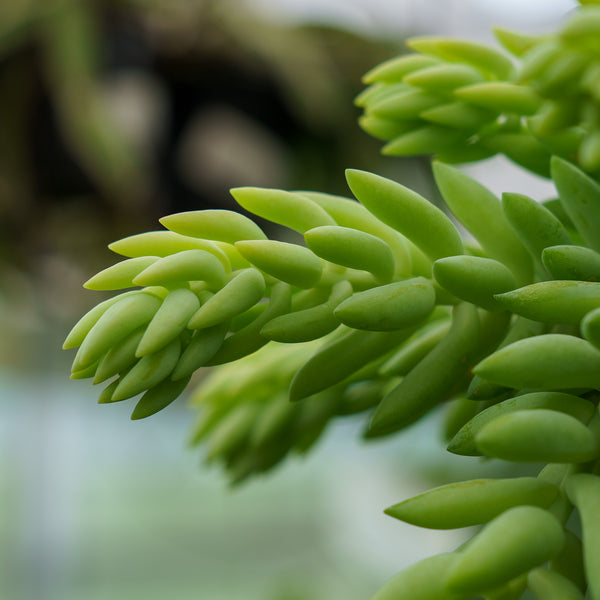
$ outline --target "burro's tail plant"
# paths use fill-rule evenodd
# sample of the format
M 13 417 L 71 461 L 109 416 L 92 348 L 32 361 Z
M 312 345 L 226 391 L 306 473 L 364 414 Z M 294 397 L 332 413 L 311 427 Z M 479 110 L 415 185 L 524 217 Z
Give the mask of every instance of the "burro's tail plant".
M 370 85 L 357 101 L 366 108 L 360 125 L 388 142 L 383 151 L 391 155 L 434 154 L 433 175 L 450 214 L 473 236 L 465 242 L 451 217 L 415 192 L 394 181 L 361 170 L 347 170 L 347 183 L 354 198 L 248 187 L 231 190 L 235 200 L 247 211 L 302 234 L 304 244 L 270 240 L 252 220 L 231 211 L 209 210 L 170 215 L 160 220 L 165 229 L 124 238 L 109 247 L 125 259 L 92 277 L 84 286 L 93 290 L 127 290 L 96 306 L 74 326 L 64 348 L 78 348 L 71 375 L 105 385 L 98 402 L 109 403 L 139 397 L 131 418 L 144 418 L 164 408 L 182 393 L 197 368 L 216 366 L 191 395 L 200 415 L 193 431 L 193 443 L 206 445 L 208 458 L 223 465 L 234 483 L 269 469 L 289 454 L 306 452 L 333 418 L 365 412 L 365 437 L 391 436 L 445 403 L 449 452 L 540 465 L 538 476 L 478 480 L 444 485 L 387 508 L 389 516 L 423 527 L 444 529 L 483 525 L 471 540 L 454 551 L 423 560 L 395 576 L 375 595 L 374 600 L 516 600 L 528 591 L 540 600 L 600 600 L 600 226 L 600 7 L 587 2 L 572 14 L 558 33 L 536 38 L 499 30 L 498 40 L 515 58 L 473 42 L 418 38 L 409 44 L 416 52 L 377 66 L 364 79 Z M 505 193 L 501 200 L 450 163 L 483 158 L 500 152 L 532 171 L 552 176 L 559 198 L 541 204 L 519 193 Z M 581 535 L 572 531 L 572 512 L 578 513 Z

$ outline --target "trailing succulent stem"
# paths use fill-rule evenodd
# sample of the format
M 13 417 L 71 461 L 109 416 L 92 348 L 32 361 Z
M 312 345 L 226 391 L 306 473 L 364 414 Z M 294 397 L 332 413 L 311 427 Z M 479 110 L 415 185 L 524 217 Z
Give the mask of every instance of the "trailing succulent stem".
M 497 50 L 460 40 L 421 38 L 408 43 L 415 52 L 381 64 L 364 77 L 369 86 L 357 101 L 365 110 L 360 126 L 387 142 L 383 152 L 393 155 L 433 154 L 435 180 L 448 212 L 397 182 L 355 168 L 346 172 L 351 197 L 246 187 L 231 190 L 236 201 L 249 212 L 302 234 L 304 245 L 270 240 L 250 218 L 225 210 L 192 211 L 162 218 L 163 230 L 131 236 L 109 246 L 124 259 L 91 278 L 84 287 L 95 290 L 126 290 L 93 308 L 74 326 L 63 347 L 78 348 L 71 376 L 105 384 L 98 402 L 109 403 L 139 397 L 131 418 L 143 418 L 160 411 L 182 394 L 194 372 L 203 367 L 216 367 L 192 392 L 192 404 L 200 410 L 191 441 L 207 448 L 207 460 L 221 463 L 235 483 L 270 469 L 291 453 L 306 453 L 332 419 L 363 412 L 367 439 L 392 435 L 445 404 L 450 453 L 540 464 L 538 477 L 486 479 L 449 484 L 403 501 L 385 510 L 390 516 L 420 526 L 441 529 L 483 525 L 473 538 L 454 552 L 423 560 L 392 578 L 373 600 L 420 600 L 519 599 L 527 588 L 540 600 L 600 599 L 600 413 L 600 56 L 600 6 L 590 1 L 573 13 L 558 33 L 537 38 L 498 30 L 497 38 L 519 63 Z M 553 178 L 559 198 L 542 204 L 520 194 L 506 193 L 501 199 L 449 163 L 478 160 L 501 152 L 527 169 Z M 574 509 L 581 519 L 582 540 L 566 525 Z M 455 222 L 467 229 L 475 242 L 464 243 Z

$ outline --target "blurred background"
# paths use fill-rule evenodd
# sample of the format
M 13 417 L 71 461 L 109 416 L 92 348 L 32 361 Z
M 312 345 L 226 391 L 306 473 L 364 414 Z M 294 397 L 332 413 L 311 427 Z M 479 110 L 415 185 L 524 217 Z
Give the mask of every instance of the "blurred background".
M 412 428 L 397 439 L 362 446 L 359 440 L 361 418 L 336 424 L 308 458 L 290 461 L 267 477 L 231 491 L 220 472 L 203 467 L 201 457 L 185 448 L 191 412 L 182 401 L 144 422 L 129 421 L 130 406 L 98 406 L 89 382 L 68 381 L 71 353 L 59 350 L 64 336 L 79 316 L 105 296 L 81 289 L 82 281 L 115 261 L 106 244 L 126 235 L 159 228 L 157 218 L 173 212 L 209 208 L 235 208 L 227 189 L 240 184 L 347 194 L 343 168 L 356 167 L 392 177 L 430 197 L 435 194 L 427 160 L 379 157 L 380 143 L 358 129 L 353 99 L 362 88 L 359 77 L 379 62 L 403 52 L 406 37 L 425 34 L 450 35 L 491 42 L 493 24 L 536 34 L 551 29 L 575 6 L 575 0 L 162 0 L 0 0 L 0 597 L 10 600 L 130 599 L 293 600 L 365 600 L 392 574 L 418 559 L 460 544 L 465 532 L 428 532 L 395 522 L 381 513 L 385 507 L 435 484 L 479 474 L 480 463 L 447 456 L 437 439 L 435 418 Z M 539 198 L 551 196 L 551 185 L 497 159 L 465 168 L 495 191 L 520 191 Z

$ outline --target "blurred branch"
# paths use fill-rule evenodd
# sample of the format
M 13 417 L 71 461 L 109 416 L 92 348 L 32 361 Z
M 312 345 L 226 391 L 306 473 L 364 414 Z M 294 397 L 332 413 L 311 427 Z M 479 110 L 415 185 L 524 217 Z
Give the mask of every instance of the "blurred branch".
M 78 0 L 60 0 L 60 9 L 44 22 L 43 32 L 44 54 L 49 86 L 55 101 L 55 109 L 60 121 L 66 140 L 82 161 L 90 175 L 98 186 L 109 197 L 132 200 L 139 192 L 142 180 L 139 163 L 123 137 L 113 123 L 103 102 L 103 97 L 99 86 L 101 43 L 97 25 L 97 18 L 91 3 Z

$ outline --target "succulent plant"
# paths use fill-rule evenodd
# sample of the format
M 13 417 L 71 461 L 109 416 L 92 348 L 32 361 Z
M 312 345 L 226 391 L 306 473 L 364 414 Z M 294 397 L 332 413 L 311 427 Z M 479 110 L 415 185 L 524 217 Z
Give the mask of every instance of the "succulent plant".
M 600 6 L 584 2 L 557 33 L 537 38 L 498 30 L 499 42 L 520 61 L 517 66 L 501 51 L 461 40 L 420 38 L 408 43 L 416 51 L 378 66 L 364 77 L 369 86 L 357 102 L 366 109 L 360 126 L 388 142 L 383 151 L 391 155 L 434 154 L 433 173 L 448 212 L 398 182 L 354 168 L 346 172 L 352 198 L 312 192 L 251 188 L 234 188 L 231 195 L 246 211 L 301 234 L 303 244 L 270 240 L 251 219 L 230 211 L 210 210 L 174 214 L 160 220 L 165 229 L 133 236 L 109 246 L 124 259 L 91 278 L 84 286 L 95 290 L 127 290 L 95 307 L 73 327 L 64 348 L 79 347 L 71 376 L 106 383 L 98 401 L 108 403 L 141 396 L 132 413 L 134 420 L 156 413 L 181 395 L 197 368 L 215 367 L 191 393 L 199 414 L 192 438 L 238 482 L 277 465 L 289 454 L 307 452 L 332 419 L 363 412 L 366 438 L 393 435 L 445 403 L 450 453 L 539 465 L 537 477 L 492 478 L 448 484 L 387 508 L 389 516 L 424 527 L 443 529 L 483 525 L 473 538 L 455 551 L 419 561 L 387 582 L 372 600 L 418 600 L 519 599 L 527 588 L 540 600 L 600 599 L 600 393 Z M 522 194 L 506 193 L 500 198 L 450 163 L 477 160 L 501 152 L 531 171 L 552 177 L 559 199 L 542 204 Z M 581 521 L 581 541 L 567 521 L 575 510 Z M 456 221 L 475 241 L 465 242 Z

